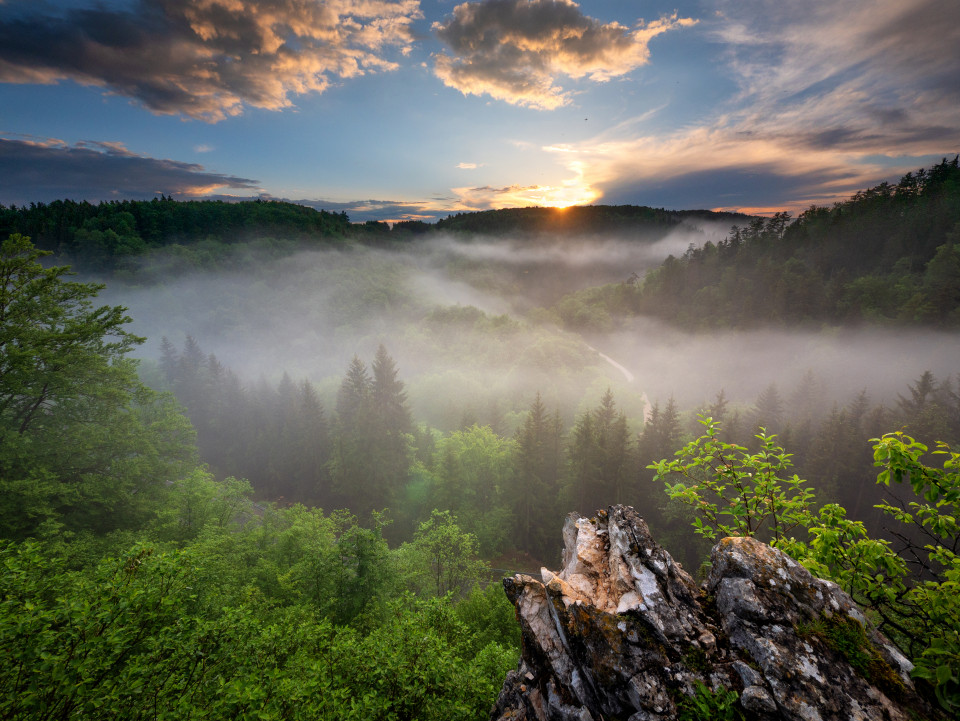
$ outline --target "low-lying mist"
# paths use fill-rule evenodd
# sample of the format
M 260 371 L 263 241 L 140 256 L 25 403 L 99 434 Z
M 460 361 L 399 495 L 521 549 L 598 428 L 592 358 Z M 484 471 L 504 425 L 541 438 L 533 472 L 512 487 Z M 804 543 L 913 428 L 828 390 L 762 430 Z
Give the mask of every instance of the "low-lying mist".
M 709 241 L 715 243 L 724 238 L 729 228 L 717 222 L 706 222 L 698 226 L 685 223 L 663 234 L 627 239 L 607 235 L 581 237 L 559 236 L 540 236 L 517 238 L 499 238 L 479 237 L 467 240 L 448 237 L 432 238 L 417 246 L 416 253 L 432 272 L 448 275 L 452 272 L 476 287 L 488 290 L 510 301 L 514 310 L 524 311 L 536 306 L 551 305 L 564 295 L 589 287 L 626 280 L 634 273 L 641 277 L 646 270 L 658 265 L 670 255 L 680 255 L 691 246 L 699 247 Z
M 764 388 L 775 382 L 785 394 L 811 373 L 827 396 L 843 403 L 864 389 L 876 403 L 894 403 L 898 393 L 906 395 L 906 385 L 928 370 L 942 380 L 960 371 L 960 337 L 954 334 L 925 330 L 850 328 L 832 328 L 819 331 L 776 329 L 690 333 L 673 328 L 658 320 L 639 318 L 628 321 L 628 329 L 591 337 L 594 347 L 611 356 L 636 376 L 635 383 L 646 391 L 652 400 L 673 397 L 682 409 L 708 404 L 721 389 L 732 401 L 750 404 Z
M 544 313 L 528 315 L 529 310 L 548 306 L 565 294 L 594 285 L 627 280 L 686 248 L 722 238 L 726 230 L 717 224 L 702 228 L 685 228 L 649 242 L 613 238 L 507 239 L 437 237 L 381 248 L 354 245 L 339 249 L 310 249 L 283 256 L 252 257 L 220 269 L 190 270 L 137 285 L 137 273 L 125 282 L 110 282 L 104 301 L 126 305 L 133 320 L 132 330 L 149 338 L 140 355 L 157 359 L 162 336 L 179 347 L 189 335 L 247 382 L 278 379 L 282 373 L 315 381 L 328 405 L 353 355 L 369 360 L 382 342 L 396 361 L 418 419 L 448 428 L 469 408 L 483 420 L 482 410 L 496 404 L 502 412 L 523 411 L 537 391 L 569 419 L 593 403 L 609 385 L 638 428 L 643 419 L 644 395 L 652 401 L 674 398 L 683 410 L 701 406 L 723 389 L 729 399 L 748 406 L 769 383 L 777 383 L 785 393 L 811 372 L 830 397 L 841 403 L 865 388 L 874 402 L 890 402 L 926 369 L 943 378 L 960 371 L 960 337 L 932 332 L 876 329 L 774 330 L 687 333 L 650 319 L 630 319 L 610 333 L 593 333 L 586 339 L 543 321 Z M 589 347 L 608 355 L 636 377 L 633 382 Z

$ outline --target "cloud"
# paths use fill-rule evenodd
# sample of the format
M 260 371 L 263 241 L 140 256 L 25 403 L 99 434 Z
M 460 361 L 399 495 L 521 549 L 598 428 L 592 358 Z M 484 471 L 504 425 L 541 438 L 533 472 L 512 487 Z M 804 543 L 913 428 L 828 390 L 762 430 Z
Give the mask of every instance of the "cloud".
M 195 152 L 199 153 L 203 153 L 212 152 L 215 148 L 208 144 L 199 144 L 193 147 Z
M 460 187 L 451 189 L 457 198 L 455 209 L 459 211 L 487 210 L 493 208 L 508 208 L 538 206 L 543 207 L 565 207 L 589 204 L 599 198 L 601 193 L 583 184 L 582 173 L 575 172 L 574 177 L 561 182 L 561 185 L 523 185 L 517 184 L 500 187 Z M 569 166 L 575 170 L 575 163 Z
M 802 4 L 773 4 L 760 0 L 741 0 L 724 4 L 724 21 L 716 27 L 716 37 L 728 45 L 731 64 L 742 92 L 733 102 L 749 108 L 734 118 L 738 131 L 774 138 L 799 150 L 809 148 L 889 155 L 925 154 L 955 147 L 960 140 L 956 111 L 960 98 L 960 3 L 933 0 L 850 0 L 840 4 L 827 0 L 811 0 Z
M 675 13 L 650 23 L 638 22 L 633 30 L 615 22 L 605 24 L 581 13 L 578 5 L 570 0 L 482 0 L 456 6 L 450 19 L 432 26 L 437 35 L 449 48 L 452 54 L 438 53 L 435 57 L 435 73 L 445 84 L 466 94 L 487 95 L 512 104 L 540 109 L 554 109 L 571 103 L 572 93 L 557 84 L 561 76 L 603 82 L 630 72 L 649 62 L 649 40 L 669 30 L 694 24 L 694 19 L 679 19 Z
M 129 11 L 103 6 L 67 10 L 58 16 L 42 10 L 43 5 L 0 21 L 0 83 L 52 83 L 68 79 L 132 98 L 157 114 L 181 114 L 214 122 L 241 113 L 246 105 L 273 110 L 291 106 L 290 95 L 325 91 L 334 81 L 397 68 L 386 52 L 396 47 L 402 55 L 412 42 L 411 23 L 421 16 L 418 0 L 326 0 L 317 3 L 300 0 L 138 0 Z
M 476 169 L 479 167 L 477 163 L 460 162 L 456 167 L 459 169 L 469 170 Z
M 137 155 L 119 143 L 87 141 L 71 145 L 52 139 L 16 139 L 0 137 L 0 203 L 8 205 L 66 199 L 96 201 L 101 200 L 151 198 L 161 193 L 177 197 L 192 197 L 203 196 L 224 188 L 257 190 L 257 180 L 209 172 L 200 165 Z
M 278 198 L 264 193 L 261 197 L 266 199 L 281 200 L 335 213 L 345 212 L 352 222 L 380 221 L 390 223 L 409 220 L 418 220 L 432 222 L 449 214 L 454 209 L 448 199 L 439 199 L 419 201 L 391 200 L 378 200 L 374 199 L 347 201 L 334 201 L 322 199 L 296 199 Z
M 858 154 L 808 148 L 802 153 L 781 139 L 759 136 L 744 136 L 729 127 L 696 127 L 680 130 L 668 135 L 646 135 L 634 138 L 546 148 L 558 155 L 584 188 L 595 193 L 608 203 L 635 203 L 677 208 L 755 209 L 765 206 L 797 210 L 804 209 L 812 204 L 828 204 L 847 197 L 855 190 L 870 185 L 887 176 L 890 170 L 875 163 L 865 163 Z
M 812 204 L 829 204 L 861 189 L 960 150 L 960 53 L 960 4 L 921 0 L 813 0 L 803 3 L 771 3 L 764 0 L 720 0 L 721 14 L 703 29 L 720 45 L 720 58 L 740 91 L 699 121 L 662 134 L 636 133 L 640 123 L 627 122 L 585 142 L 548 147 L 582 184 L 608 202 L 630 202 L 672 207 L 702 207 L 760 212 L 776 209 L 801 210 Z

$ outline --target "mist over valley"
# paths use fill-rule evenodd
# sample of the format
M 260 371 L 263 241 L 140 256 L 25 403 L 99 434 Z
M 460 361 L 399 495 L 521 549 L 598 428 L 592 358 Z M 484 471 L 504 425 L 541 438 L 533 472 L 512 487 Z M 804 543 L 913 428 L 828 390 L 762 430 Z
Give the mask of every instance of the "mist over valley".
M 944 380 L 957 371 L 960 339 L 955 332 L 930 329 L 832 325 L 689 331 L 654 318 L 616 317 L 610 328 L 565 329 L 555 307 L 564 297 L 599 285 L 631 283 L 668 258 L 725 238 L 728 229 L 715 222 L 705 228 L 687 225 L 651 241 L 603 236 L 546 238 L 432 235 L 425 239 L 383 247 L 356 244 L 347 248 L 292 251 L 289 255 L 256 254 L 226 268 L 158 270 L 169 264 L 162 252 L 149 257 L 148 282 L 120 278 L 110 281 L 102 299 L 128 307 L 133 331 L 148 338 L 138 355 L 157 362 L 162 337 L 180 346 L 189 335 L 250 385 L 263 378 L 275 383 L 283 373 L 317 382 L 329 404 L 352 357 L 370 358 L 381 343 L 391 351 L 406 382 L 417 417 L 448 429 L 460 421 L 450 408 L 442 417 L 428 411 L 442 397 L 447 405 L 482 409 L 497 401 L 505 410 L 522 411 L 537 391 L 561 407 L 568 422 L 610 387 L 634 413 L 631 419 L 637 432 L 643 427 L 641 396 L 665 402 L 672 397 L 684 409 L 700 408 L 722 389 L 732 401 L 748 408 L 765 387 L 774 382 L 786 392 L 812 372 L 829 398 L 842 404 L 864 389 L 878 403 L 891 404 L 908 383 L 928 370 Z M 589 347 L 610 356 L 636 376 L 632 383 Z

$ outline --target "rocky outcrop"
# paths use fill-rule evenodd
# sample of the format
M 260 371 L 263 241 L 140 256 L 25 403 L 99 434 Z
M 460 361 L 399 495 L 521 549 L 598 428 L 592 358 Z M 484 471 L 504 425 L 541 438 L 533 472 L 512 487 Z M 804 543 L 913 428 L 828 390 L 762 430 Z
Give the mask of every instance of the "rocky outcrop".
M 606 718 L 645 721 L 675 719 L 689 713 L 699 688 L 701 702 L 707 689 L 739 693 L 729 718 L 810 721 L 834 719 L 904 721 L 941 718 L 937 711 L 918 694 L 909 675 L 912 665 L 873 627 L 849 597 L 835 584 L 816 578 L 783 553 L 751 538 L 725 538 L 713 548 L 711 572 L 701 589 L 652 537 L 645 522 L 632 507 L 614 506 L 590 519 L 571 514 L 564 527 L 563 569 L 555 574 L 543 568 L 541 581 L 522 574 L 504 580 L 504 587 L 515 606 L 523 635 L 523 655 L 518 669 L 509 673 L 491 718 L 518 721 L 599 721 Z

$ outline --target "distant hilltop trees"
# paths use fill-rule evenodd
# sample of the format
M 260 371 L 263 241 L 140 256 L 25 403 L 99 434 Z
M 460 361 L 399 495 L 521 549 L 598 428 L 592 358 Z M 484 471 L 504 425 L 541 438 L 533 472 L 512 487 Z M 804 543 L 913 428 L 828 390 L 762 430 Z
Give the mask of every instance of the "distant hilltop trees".
M 75 267 L 87 269 L 112 269 L 120 258 L 175 244 L 189 245 L 204 241 L 231 243 L 266 237 L 332 241 L 344 238 L 349 233 L 350 223 L 345 213 L 332 213 L 286 202 L 257 200 L 233 203 L 220 201 L 178 201 L 162 196 L 149 201 L 115 201 L 96 204 L 63 200 L 18 207 L 0 207 L 0 238 L 16 232 L 30 236 L 38 247 L 68 258 Z
M 563 209 L 539 207 L 517 208 L 461 213 L 439 220 L 436 224 L 436 230 L 496 235 L 508 233 L 589 235 L 618 233 L 628 236 L 634 233 L 648 233 L 652 230 L 669 230 L 687 220 L 700 224 L 704 221 L 749 222 L 752 217 L 743 214 L 700 210 L 677 211 L 630 205 L 590 205 L 586 206 L 573 206 Z
M 632 315 L 654 316 L 691 329 L 791 324 L 917 324 L 960 327 L 960 170 L 957 157 L 903 176 L 897 185 L 885 182 L 828 207 L 813 206 L 794 219 L 786 212 L 734 224 L 725 240 L 690 248 L 679 257 L 669 256 L 662 265 L 626 282 L 583 291 L 566 297 L 555 309 L 565 325 L 572 328 Z
M 54 252 L 81 270 L 111 271 L 124 266 L 124 259 L 165 247 L 206 245 L 208 253 L 217 256 L 223 251 L 215 245 L 268 240 L 293 241 L 309 244 L 354 241 L 374 244 L 413 240 L 421 236 L 439 232 L 490 235 L 599 235 L 616 233 L 627 237 L 643 235 L 645 239 L 655 239 L 689 219 L 747 223 L 750 216 L 706 211 L 669 211 L 638 206 L 580 206 L 562 210 L 538 207 L 459 213 L 431 224 L 420 221 L 401 221 L 393 224 L 377 221 L 352 223 L 345 212 L 333 213 L 287 202 L 262 200 L 227 202 L 219 200 L 177 201 L 163 195 L 150 201 L 125 200 L 96 203 L 67 200 L 8 207 L 0 205 L 0 238 L 16 232 L 31 237 L 38 248 Z M 195 265 L 204 265 L 194 257 L 188 261 Z

